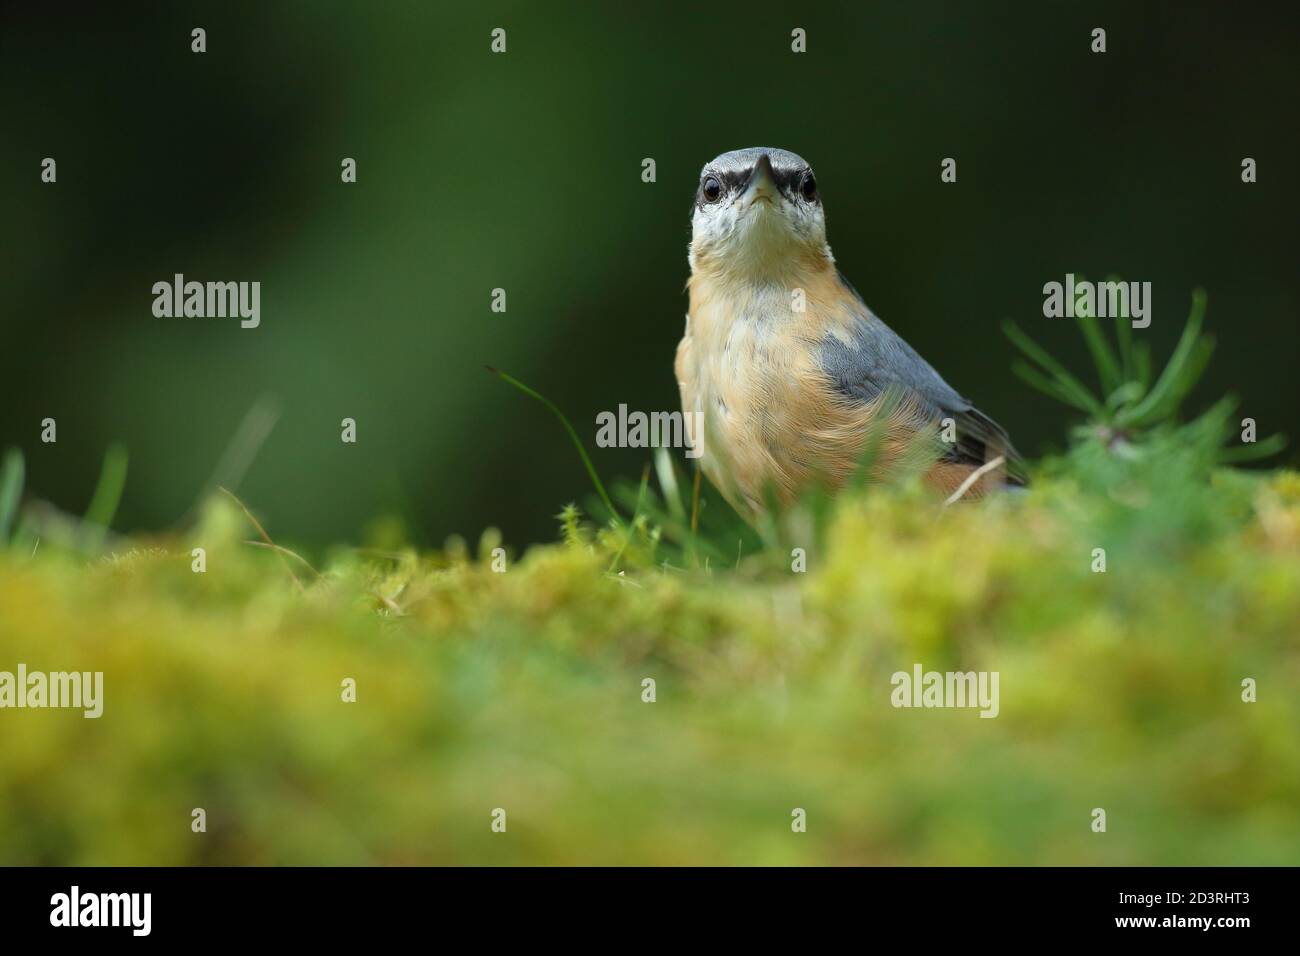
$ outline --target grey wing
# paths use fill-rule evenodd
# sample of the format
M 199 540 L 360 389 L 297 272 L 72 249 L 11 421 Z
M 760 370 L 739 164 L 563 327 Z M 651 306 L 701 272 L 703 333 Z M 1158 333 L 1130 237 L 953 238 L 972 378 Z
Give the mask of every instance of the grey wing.
M 907 343 L 870 311 L 850 283 L 841 274 L 840 279 L 861 307 L 861 314 L 855 325 L 850 346 L 831 335 L 822 342 L 820 361 L 836 388 L 847 397 L 865 403 L 873 401 L 890 388 L 902 388 L 936 418 L 952 417 L 956 424 L 956 441 L 950 448 L 949 459 L 979 466 L 999 454 L 1007 456 L 1009 478 L 1019 484 L 1023 480 L 1018 457 L 1005 430 L 957 392 Z

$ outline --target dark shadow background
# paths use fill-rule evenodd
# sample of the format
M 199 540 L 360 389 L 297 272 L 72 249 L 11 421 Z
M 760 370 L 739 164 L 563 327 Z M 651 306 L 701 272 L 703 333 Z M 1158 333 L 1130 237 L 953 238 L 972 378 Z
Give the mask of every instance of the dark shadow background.
M 84 510 L 111 439 L 130 449 L 130 473 L 117 528 L 164 528 L 186 511 L 257 397 L 274 394 L 283 414 L 239 490 L 279 538 L 316 543 L 357 538 L 371 517 L 400 512 L 419 544 L 497 524 L 514 543 L 554 537 L 554 512 L 590 489 L 577 457 L 548 413 L 482 370 L 490 362 L 529 382 L 565 409 L 592 443 L 598 410 L 677 408 L 672 359 L 683 325 L 689 202 L 701 164 L 724 149 L 768 144 L 798 151 L 816 167 L 838 262 L 874 309 L 1033 454 L 1062 443 L 1071 417 L 1009 374 L 1013 351 L 997 326 L 1010 316 L 1082 372 L 1089 363 L 1072 321 L 1042 318 L 1042 285 L 1072 272 L 1153 282 L 1154 323 L 1146 333 L 1163 359 L 1178 336 L 1193 286 L 1205 286 L 1219 349 L 1194 405 L 1234 390 L 1261 431 L 1297 433 L 1297 30 L 1270 4 L 747 3 L 654 10 L 639 4 L 221 3 L 101 5 L 9 4 L 0 21 L 0 356 L 0 444 L 22 447 L 34 492 L 75 513 Z M 155 319 L 151 286 L 179 271 L 191 279 L 262 282 L 262 327 L 243 331 L 233 319 Z M 592 450 L 605 477 L 639 475 L 645 451 Z M 339 183 L 342 157 L 358 159 L 359 183 Z M 940 184 L 940 159 L 958 159 L 958 184 Z M 58 444 L 40 444 L 39 421 L 57 418 Z M 358 419 L 358 444 L 339 442 L 341 418 Z M 1089 53 L 1092 27 L 1108 29 L 1108 53 Z M 42 157 L 58 160 L 58 184 L 39 182 Z M 1258 160 L 1259 183 L 1240 182 L 1242 157 Z M 508 53 L 491 55 L 489 32 L 508 30 Z M 207 29 L 208 53 L 190 53 L 192 27 Z M 790 53 L 790 30 L 807 29 L 808 53 Z M 494 286 L 508 291 L 505 315 L 488 310 Z M 641 183 L 641 158 L 656 158 L 658 182 Z

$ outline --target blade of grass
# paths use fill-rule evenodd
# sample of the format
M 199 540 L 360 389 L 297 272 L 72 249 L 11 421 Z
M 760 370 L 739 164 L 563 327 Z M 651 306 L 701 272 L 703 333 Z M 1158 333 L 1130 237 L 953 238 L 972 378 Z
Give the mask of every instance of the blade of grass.
M 1116 337 L 1120 359 L 1122 383 L 1127 383 L 1135 380 L 1137 376 L 1137 369 L 1134 352 L 1130 317 L 1126 315 L 1115 316 L 1116 330 Z
M 690 534 L 688 548 L 688 555 L 693 567 L 698 567 L 699 562 L 698 557 L 699 537 L 698 532 L 702 475 L 702 470 L 697 461 L 694 471 L 692 491 L 692 502 L 690 522 Z
M 685 509 L 681 499 L 681 493 L 677 480 L 674 462 L 667 449 L 661 446 L 654 449 L 654 462 L 657 478 L 666 504 L 671 514 L 679 521 L 685 521 Z
M 1099 417 L 1103 416 L 1104 410 L 1101 404 L 1081 382 L 1067 370 L 1046 351 L 1023 332 L 1012 321 L 1003 321 L 1003 331 L 1020 349 L 1046 371 L 1061 387 L 1073 396 L 1073 404 Z
M 309 570 L 310 570 L 315 577 L 320 578 L 320 573 L 306 558 L 290 549 L 263 541 L 250 541 L 242 542 L 249 546 L 268 549 L 295 559 Z M 399 561 L 402 556 L 398 555 Z
M 243 479 L 279 418 L 280 412 L 278 402 L 268 395 L 261 395 L 241 420 L 234 435 L 223 452 L 212 474 L 185 514 L 178 519 L 178 524 L 188 525 L 201 506 L 218 487 L 238 488 Z
M 650 467 L 648 463 L 644 468 L 638 491 L 637 497 L 630 522 L 625 527 L 622 532 L 622 542 L 606 573 L 614 573 L 634 535 L 637 528 L 637 520 L 645 506 L 650 474 Z
M 1141 384 L 1134 380 L 1128 380 L 1108 396 L 1105 404 L 1108 411 L 1114 413 L 1124 406 L 1142 399 L 1143 391 Z
M 1205 290 L 1193 290 L 1193 300 L 1189 317 L 1172 356 L 1148 394 L 1141 402 L 1122 413 L 1117 419 L 1122 425 L 1139 425 L 1156 419 L 1154 413 L 1169 410 L 1167 403 L 1171 395 L 1184 395 L 1194 384 L 1209 356 L 1200 354 L 1205 350 L 1204 340 L 1199 336 L 1206 305 Z M 1197 361 L 1188 362 L 1195 356 Z
M 697 463 L 694 475 L 692 497 L 692 507 L 690 527 L 692 535 L 696 535 L 698 532 L 702 471 Z
M 693 534 L 687 521 L 675 519 L 672 514 L 658 504 L 653 494 L 648 494 L 641 509 L 646 520 L 660 530 L 663 541 L 675 543 L 689 559 L 696 549 L 701 553 L 706 553 L 717 559 L 725 559 L 728 552 L 716 544 L 707 536 Z M 628 484 L 616 485 L 612 492 L 613 497 L 621 504 L 629 508 L 635 508 L 638 494 Z
M 1098 371 L 1102 394 L 1109 394 L 1121 385 L 1124 381 L 1119 362 L 1108 340 L 1101 330 L 1098 320 L 1094 317 L 1077 316 L 1076 321 L 1080 328 Z
M 1012 362 L 1012 371 L 1028 384 L 1047 395 L 1054 398 L 1063 403 L 1086 413 L 1091 412 L 1091 407 L 1086 403 L 1079 401 L 1056 381 L 1022 360 L 1017 360 Z
M 1285 449 L 1287 442 L 1285 435 L 1278 433 L 1253 443 L 1229 446 L 1220 450 L 1218 457 L 1218 461 L 1225 464 L 1256 460 L 1274 455 Z
M 1145 342 L 1139 342 L 1134 345 L 1133 356 L 1135 371 L 1135 378 L 1144 393 L 1148 390 L 1151 384 L 1152 365 L 1149 345 Z
M 876 398 L 854 471 L 847 482 L 850 489 L 860 489 L 876 476 L 876 467 L 887 434 L 890 422 L 898 419 L 906 398 L 902 388 L 889 386 Z
M 491 366 L 486 366 L 487 370 L 541 403 L 555 415 L 567 432 L 579 454 L 586 469 L 602 501 L 609 510 L 614 520 L 621 523 L 621 518 L 598 475 L 590 458 L 578 434 L 562 411 L 548 399 L 528 386 L 504 372 Z
M 278 555 L 300 592 L 304 592 L 305 588 L 285 556 L 285 550 L 278 547 L 274 542 L 261 524 L 242 501 L 230 491 L 223 487 L 218 487 L 220 491 L 229 497 L 241 510 L 268 547 Z
M 5 454 L 3 464 L 0 468 L 0 545 L 7 543 L 16 517 L 23 487 L 25 467 L 22 452 L 17 448 L 11 448 Z
M 940 437 L 938 422 L 931 422 L 916 431 L 907 441 L 893 463 L 889 480 L 898 487 L 919 478 L 931 470 L 944 455 L 946 448 Z
M 1195 344 L 1181 374 L 1175 381 L 1165 400 L 1152 415 L 1155 421 L 1163 421 L 1175 415 L 1184 398 L 1200 379 L 1215 349 L 1215 340 L 1210 336 L 1202 336 Z
M 101 547 L 119 504 L 127 473 L 128 457 L 124 445 L 114 442 L 106 451 L 100 475 L 82 524 L 82 537 L 87 548 L 95 552 Z

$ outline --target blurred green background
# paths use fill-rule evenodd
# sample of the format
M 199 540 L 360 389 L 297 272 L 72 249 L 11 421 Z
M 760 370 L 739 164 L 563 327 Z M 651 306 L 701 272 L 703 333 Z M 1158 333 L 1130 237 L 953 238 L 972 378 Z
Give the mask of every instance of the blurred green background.
M 208 3 L 113 6 L 7 5 L 0 23 L 0 263 L 1 445 L 23 448 L 34 492 L 75 513 L 83 512 L 109 441 L 125 442 L 132 469 L 115 525 L 122 531 L 170 526 L 188 509 L 258 397 L 274 396 L 282 416 L 238 490 L 278 537 L 310 543 L 356 538 L 376 514 L 401 513 L 418 544 L 496 524 L 512 542 L 553 538 L 557 506 L 588 489 L 578 460 L 547 412 L 483 372 L 489 362 L 529 382 L 568 411 L 591 444 L 598 410 L 676 408 L 672 358 L 683 324 L 689 203 L 700 165 L 720 151 L 753 144 L 793 148 L 817 168 L 837 260 L 870 304 L 1032 454 L 1061 441 L 1068 418 L 1009 375 L 1012 349 L 997 327 L 1008 316 L 1081 371 L 1089 366 L 1074 324 L 1041 318 L 1042 285 L 1072 272 L 1153 282 L 1155 354 L 1173 346 L 1194 285 L 1210 291 L 1209 326 L 1221 343 L 1203 392 L 1237 391 L 1262 434 L 1299 431 L 1296 316 L 1297 34 L 1265 6 L 1178 4 L 784 4 L 754 0 L 740 5 L 659 9 L 633 4 Z M 190 279 L 262 282 L 262 327 L 243 331 L 235 320 L 154 318 L 151 285 L 180 271 Z M 644 451 L 595 450 L 606 476 L 640 473 Z M 339 183 L 341 158 L 358 159 L 359 183 Z M 1240 183 L 1241 157 L 1258 159 L 1259 183 Z M 58 444 L 40 444 L 40 419 L 58 419 Z M 939 161 L 958 159 L 958 184 L 940 184 Z M 1088 52 L 1092 27 L 1108 29 L 1108 53 Z M 58 185 L 38 181 L 44 156 L 58 160 Z M 341 418 L 358 420 L 358 444 L 339 442 Z M 206 28 L 208 53 L 190 53 L 190 29 Z M 508 30 L 508 53 L 489 52 L 490 30 Z M 808 53 L 790 53 L 791 28 L 807 29 Z M 508 290 L 508 312 L 489 311 L 492 288 Z M 658 182 L 641 182 L 642 158 L 657 160 Z

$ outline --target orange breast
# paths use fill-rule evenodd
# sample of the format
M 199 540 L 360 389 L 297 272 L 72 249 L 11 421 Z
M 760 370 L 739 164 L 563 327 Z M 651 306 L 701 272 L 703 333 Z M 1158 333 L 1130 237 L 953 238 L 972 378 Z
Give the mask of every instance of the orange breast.
M 692 276 L 687 330 L 678 348 L 675 366 L 684 412 L 702 411 L 705 440 L 700 463 L 706 475 L 738 511 L 749 516 L 761 513 L 770 497 L 786 504 L 815 482 L 836 489 L 858 468 L 864 442 L 881 403 L 863 404 L 840 394 L 820 364 L 821 345 L 828 335 L 839 335 L 847 343 L 860 310 L 831 268 L 809 277 L 804 293 L 805 311 L 795 312 L 792 288 L 732 282 L 720 277 Z M 887 469 L 930 418 L 913 402 L 890 403 L 874 471 Z M 969 466 L 942 463 L 930 470 L 930 481 L 938 490 L 951 493 L 972 470 Z

